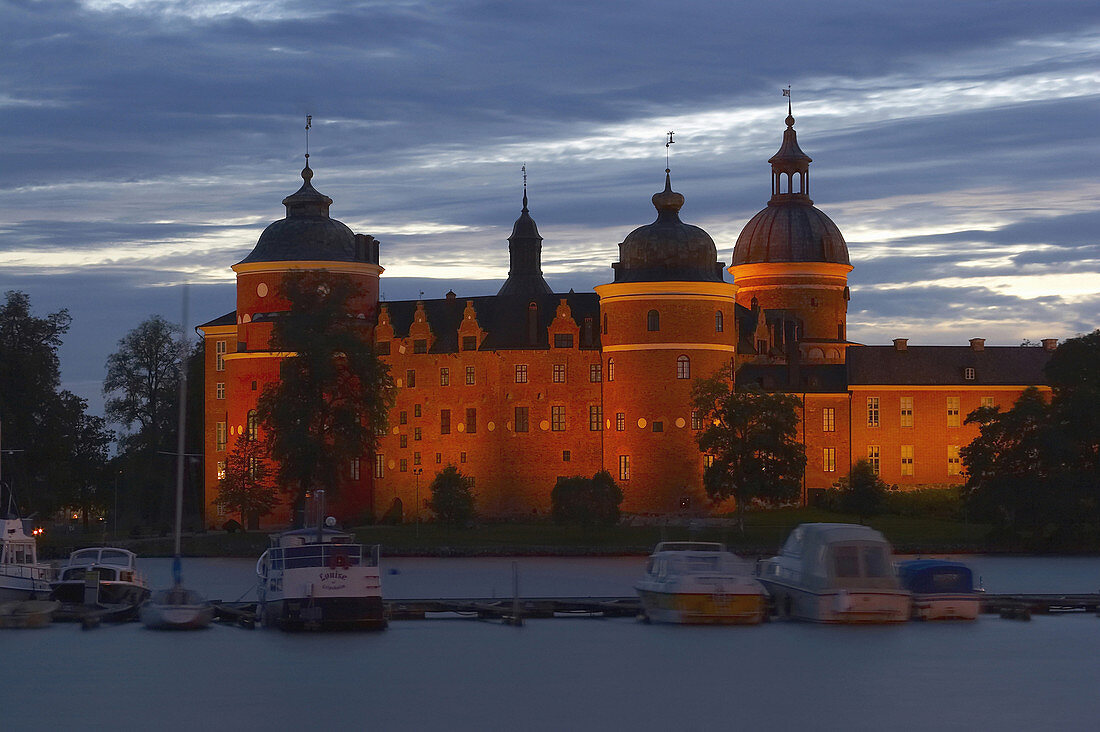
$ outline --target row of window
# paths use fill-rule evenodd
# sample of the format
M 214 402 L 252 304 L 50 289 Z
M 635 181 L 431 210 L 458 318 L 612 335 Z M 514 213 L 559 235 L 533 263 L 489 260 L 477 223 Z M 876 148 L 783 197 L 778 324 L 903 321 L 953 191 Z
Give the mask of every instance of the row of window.
M 655 332 L 660 330 L 660 313 L 657 309 L 652 309 L 647 312 L 646 321 L 647 331 Z M 715 332 L 724 332 L 724 315 L 723 311 L 719 310 L 715 312 Z M 605 314 L 603 325 L 603 333 L 606 335 L 608 331 L 608 324 L 607 317 Z
M 900 475 L 904 477 L 915 475 L 914 445 L 901 445 L 899 453 L 900 465 Z M 947 475 L 959 475 L 961 471 L 961 462 L 959 446 L 955 445 L 947 445 Z M 827 472 L 836 472 L 836 447 L 824 447 L 822 455 L 822 471 Z M 875 474 L 879 474 L 881 466 L 881 453 L 880 446 L 874 445 L 869 445 L 867 451 L 867 459 Z
M 899 408 L 899 427 L 914 427 L 914 402 L 913 397 L 901 397 Z M 961 427 L 960 398 L 948 396 L 946 400 L 946 415 L 948 427 Z M 867 426 L 873 428 L 880 426 L 880 402 L 879 397 L 867 397 L 867 406 L 866 410 Z M 830 431 L 835 430 L 833 408 L 826 408 L 824 418 L 824 431 Z M 994 397 L 981 397 L 981 407 L 994 407 Z
M 676 379 L 691 379 L 691 365 L 689 356 L 681 355 L 676 358 Z M 520 384 L 529 383 L 529 364 L 514 364 L 514 383 Z M 552 364 L 552 383 L 567 383 L 567 364 Z M 589 364 L 589 383 L 600 383 L 603 379 L 603 371 L 602 364 Z M 406 369 L 404 387 L 415 388 L 417 380 L 415 369 Z M 439 386 L 450 386 L 450 367 L 442 367 L 439 373 Z M 476 372 L 474 366 L 466 366 L 465 371 L 465 384 L 473 386 L 476 382 Z M 615 359 L 608 359 L 607 372 L 607 381 L 615 381 Z M 224 398 L 224 384 L 219 384 L 219 398 Z

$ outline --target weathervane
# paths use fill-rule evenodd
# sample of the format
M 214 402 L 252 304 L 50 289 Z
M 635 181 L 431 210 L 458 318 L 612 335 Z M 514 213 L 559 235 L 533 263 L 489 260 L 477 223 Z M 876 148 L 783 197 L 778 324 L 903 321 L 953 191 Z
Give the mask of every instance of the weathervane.
M 306 149 L 305 156 L 308 166 L 309 150 L 309 131 L 311 128 L 312 116 L 308 114 L 306 115 L 305 136 L 305 147 Z
M 788 108 L 789 116 L 792 112 L 791 107 L 791 86 L 789 83 L 788 86 L 782 89 L 782 96 L 788 98 Z
M 527 190 L 527 175 L 526 166 L 525 162 L 521 165 L 521 169 L 523 180 L 523 207 L 522 209 L 525 213 L 528 209 Z
M 675 133 L 672 130 L 667 133 L 667 139 L 665 144 L 666 148 L 666 173 L 670 172 L 669 157 L 670 148 L 671 144 L 676 144 L 673 138 Z

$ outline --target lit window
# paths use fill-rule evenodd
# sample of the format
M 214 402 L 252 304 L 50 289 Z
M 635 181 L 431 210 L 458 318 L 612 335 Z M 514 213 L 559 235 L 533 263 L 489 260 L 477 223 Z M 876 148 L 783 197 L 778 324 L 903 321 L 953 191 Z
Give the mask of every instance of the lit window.
M 448 409 L 441 409 L 440 414 L 440 433 L 445 435 L 451 433 L 451 411 Z
M 258 418 L 256 410 L 251 410 L 247 413 L 246 422 L 246 433 L 248 441 L 254 441 L 257 439 L 258 429 Z
M 225 399 L 225 382 L 218 382 L 216 385 L 216 398 L 220 400 Z
M 832 447 L 823 448 L 823 472 L 836 472 L 836 450 Z
M 602 416 L 602 405 L 589 405 L 589 427 L 590 431 L 601 431 L 603 419 Z
M 616 431 L 625 431 L 625 413 L 619 411 L 616 415 Z
M 570 333 L 559 333 L 554 335 L 554 348 L 573 348 L 573 335 Z
M 422 438 L 422 428 L 418 426 L 419 427 L 414 427 L 414 441 L 420 441 Z
M 415 388 L 416 376 L 415 370 L 410 369 L 406 371 L 406 387 L 411 388 Z
M 878 445 L 872 445 L 868 447 L 868 461 L 875 475 L 878 475 L 880 471 L 880 450 Z
M 226 422 L 216 422 L 216 451 L 224 451 L 226 448 L 227 437 Z
M 528 383 L 527 364 L 515 364 L 515 372 L 514 379 L 515 383 Z
M 376 453 L 374 463 L 374 477 L 380 479 L 384 477 L 384 455 Z
M 552 379 L 553 383 L 566 383 L 566 368 L 565 364 L 554 364 L 552 368 Z
M 226 471 L 227 465 L 226 461 L 217 461 L 217 479 L 220 481 L 226 479 Z
M 900 397 L 900 427 L 914 427 L 913 410 L 913 397 Z
M 900 447 L 901 463 L 901 476 L 914 476 L 914 446 L 910 445 L 903 445 Z
M 719 310 L 715 314 L 715 328 L 716 332 L 724 332 L 724 316 L 723 312 Z
M 608 373 L 607 380 L 612 383 L 615 379 L 615 364 L 614 359 L 608 358 Z
M 440 386 L 449 386 L 449 368 L 440 368 Z
M 529 432 L 529 408 L 525 406 L 520 407 L 518 405 L 515 409 L 515 432 Z
M 562 405 L 555 405 L 551 407 L 551 431 L 563 431 L 565 428 L 565 407 Z
M 442 454 L 437 452 L 435 456 L 435 460 L 436 464 L 441 464 L 442 460 Z
M 349 478 L 356 481 L 360 479 L 360 461 L 357 457 L 350 460 L 349 467 Z
M 218 340 L 215 345 L 216 361 L 216 371 L 225 371 L 224 359 L 227 351 L 227 342 L 224 340 Z
M 590 364 L 590 383 L 599 383 L 602 379 L 602 364 L 597 363 L 595 364 Z
M 418 418 L 422 416 L 422 404 L 414 404 L 414 417 Z
M 465 370 L 465 381 L 466 385 L 475 385 L 475 368 L 472 366 L 467 366 Z
M 702 413 L 698 410 L 692 410 L 690 415 L 691 423 L 691 429 L 696 430 L 702 429 Z
M 413 463 L 415 465 L 421 465 L 421 453 L 419 452 L 414 452 L 414 456 Z
M 831 407 L 823 408 L 823 432 L 831 432 L 835 431 L 835 409 Z
M 960 427 L 960 397 L 947 397 L 947 427 Z
M 948 475 L 956 476 L 960 474 L 961 470 L 961 463 L 959 446 L 955 445 L 947 445 L 947 469 Z
M 619 455 L 619 480 L 630 480 L 630 459 L 628 455 Z
M 570 462 L 571 458 L 571 454 L 570 450 L 563 450 L 562 455 L 562 462 Z
M 703 464 L 705 469 L 712 467 L 715 461 L 715 456 L 708 454 L 704 454 L 703 459 Z
M 399 444 L 401 448 L 407 448 L 408 444 L 408 436 L 403 434 L 399 436 Z
M 469 434 L 474 434 L 477 430 L 477 412 L 476 408 L 466 408 L 466 432 Z
M 399 472 L 407 472 L 408 468 L 408 461 L 405 457 L 399 460 Z
M 690 360 L 686 355 L 682 355 L 677 358 L 676 365 L 676 379 L 690 379 Z
M 993 397 L 981 397 L 981 401 L 980 403 L 983 408 L 989 407 L 993 407 L 995 405 Z
M 400 411 L 399 416 L 399 425 L 406 425 L 408 421 L 408 415 L 407 411 Z
M 878 427 L 880 423 L 879 416 L 879 397 L 867 397 L 867 427 Z
M 655 331 L 659 331 L 660 327 L 660 318 L 658 310 L 650 310 L 647 314 L 647 330 L 652 332 Z
M 413 354 L 423 354 L 427 353 L 427 339 L 414 339 L 413 344 Z
M 460 453 L 460 464 L 465 464 L 467 461 L 467 454 L 465 451 L 461 452 Z

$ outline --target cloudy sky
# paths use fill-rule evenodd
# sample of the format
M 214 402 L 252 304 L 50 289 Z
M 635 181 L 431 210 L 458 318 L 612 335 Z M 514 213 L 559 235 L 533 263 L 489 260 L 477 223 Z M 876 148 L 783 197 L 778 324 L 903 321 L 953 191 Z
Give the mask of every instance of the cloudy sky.
M 180 282 L 192 283 L 192 325 L 233 309 L 233 264 L 246 255 L 267 223 L 284 215 L 280 200 L 300 185 L 305 114 L 313 114 L 310 148 L 315 187 L 333 198 L 332 216 L 381 240 L 385 298 L 492 294 L 507 274 L 507 237 L 520 205 L 522 163 L 529 169 L 531 210 L 544 237 L 543 268 L 555 290 L 585 290 L 610 279 L 619 241 L 655 216 L 648 197 L 662 185 L 665 131 L 677 131 L 672 157 L 674 187 L 686 196 L 683 219 L 709 230 L 727 263 L 739 230 L 769 197 L 769 158 L 779 146 L 787 107 L 779 89 L 791 84 L 800 143 L 813 158 L 811 196 L 845 233 L 854 266 L 848 336 L 857 341 L 957 344 L 978 336 L 998 344 L 1076 335 L 1100 326 L 1100 4 L 1071 0 L 908 2 L 821 0 L 765 2 L 379 0 L 375 1 L 0 0 L 5 52 L 0 57 L 0 290 L 26 290 L 39 314 L 69 307 L 74 323 L 61 354 L 66 385 L 99 407 L 104 361 L 122 335 L 151 313 L 179 318 Z

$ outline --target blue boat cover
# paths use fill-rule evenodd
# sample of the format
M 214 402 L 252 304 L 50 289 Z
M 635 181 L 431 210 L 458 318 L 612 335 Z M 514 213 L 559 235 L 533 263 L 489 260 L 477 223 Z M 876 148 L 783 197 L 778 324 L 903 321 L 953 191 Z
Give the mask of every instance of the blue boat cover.
M 898 576 L 903 587 L 914 593 L 970 593 L 974 591 L 972 572 L 968 566 L 958 562 L 935 559 L 918 559 L 898 563 Z

